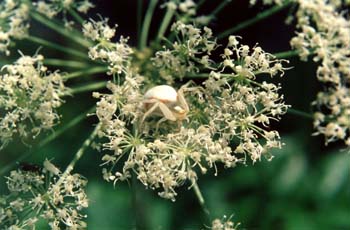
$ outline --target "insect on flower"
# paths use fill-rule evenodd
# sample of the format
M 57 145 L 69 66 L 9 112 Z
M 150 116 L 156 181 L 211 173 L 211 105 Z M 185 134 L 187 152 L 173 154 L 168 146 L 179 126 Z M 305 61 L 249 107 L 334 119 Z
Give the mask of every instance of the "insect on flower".
M 38 165 L 34 164 L 32 164 L 25 162 L 21 162 L 20 165 L 20 169 L 23 171 L 28 172 L 39 173 L 42 169 L 42 167 Z
M 186 84 L 177 91 L 172 87 L 168 85 L 161 85 L 153 87 L 146 92 L 144 96 L 143 105 L 146 111 L 142 119 L 141 124 L 148 116 L 152 115 L 163 116 L 163 118 L 158 121 L 158 124 L 166 120 L 176 121 L 180 121 L 185 120 L 189 111 L 189 107 L 187 103 L 183 94 L 184 89 L 186 88 L 188 84 Z

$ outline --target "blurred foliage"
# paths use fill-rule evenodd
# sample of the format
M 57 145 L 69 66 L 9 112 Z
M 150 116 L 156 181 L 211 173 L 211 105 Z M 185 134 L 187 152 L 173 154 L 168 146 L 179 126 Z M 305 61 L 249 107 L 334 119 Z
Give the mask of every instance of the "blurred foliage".
M 350 163 L 348 153 L 342 152 L 334 152 L 317 162 L 307 159 L 307 151 L 304 146 L 300 146 L 297 137 L 291 136 L 285 139 L 286 147 L 283 151 L 278 152 L 276 158 L 271 162 L 265 162 L 249 167 L 240 166 L 229 172 L 222 172 L 216 177 L 209 177 L 201 178 L 200 184 L 210 210 L 213 217 L 222 216 L 226 214 L 234 214 L 233 219 L 242 223 L 242 229 L 350 229 L 349 208 L 350 197 L 349 168 Z M 145 191 L 143 187 L 137 186 L 137 195 L 142 197 L 136 205 L 139 220 L 145 221 L 142 229 L 200 229 L 205 221 L 204 216 L 200 215 L 201 211 L 191 191 L 183 191 L 175 203 L 163 200 L 150 191 Z M 89 211 L 89 224 L 92 229 L 129 229 L 134 223 L 133 215 L 131 190 L 126 186 L 117 185 L 114 191 L 108 186 L 97 181 L 90 181 L 88 193 L 92 202 Z
M 286 145 L 283 149 L 274 152 L 275 157 L 270 163 L 265 160 L 254 165 L 238 165 L 235 169 L 225 170 L 219 167 L 218 177 L 206 175 L 199 178 L 199 184 L 213 218 L 220 218 L 224 215 L 233 215 L 233 222 L 241 222 L 241 229 L 329 230 L 334 229 L 350 229 L 350 153 L 340 150 L 336 144 L 324 148 L 322 137 L 311 137 L 312 129 L 312 121 L 287 114 L 278 128 Z M 87 212 L 89 229 L 111 230 L 116 229 L 175 229 L 205 229 L 210 224 L 203 213 L 193 192 L 185 186 L 178 190 L 179 195 L 174 203 L 159 197 L 155 191 L 146 190 L 139 182 L 119 183 L 114 187 L 102 180 L 100 161 L 102 154 L 90 149 L 78 163 L 75 170 L 85 176 L 89 181 L 87 189 L 90 205 Z M 49 144 L 40 149 L 32 148 L 33 154 L 24 161 L 41 164 L 46 157 L 64 169 L 96 123 L 96 118 L 89 117 Z M 295 108 L 308 112 L 318 86 L 314 78 L 315 72 L 312 63 L 302 63 L 293 58 L 290 65 L 295 66 L 281 81 L 287 102 Z M 289 49 L 288 40 L 293 33 L 290 27 L 284 25 L 283 20 L 287 12 L 282 12 L 240 33 L 246 42 L 254 45 L 257 41 L 269 51 L 275 52 Z M 121 34 L 132 35 L 131 42 L 135 42 L 135 19 L 128 14 L 134 12 L 136 1 L 96 1 L 97 9 L 92 15 L 98 12 L 111 18 L 111 22 L 120 24 L 118 30 Z M 238 1 L 226 8 L 214 23 L 214 31 L 221 31 L 233 24 L 251 17 L 261 10 L 258 6 L 250 10 L 246 1 Z M 92 106 L 95 102 L 89 92 L 66 98 L 66 105 L 61 109 L 62 121 L 58 128 Z M 25 144 L 18 141 L 13 143 L 0 153 L 0 170 L 20 156 L 29 151 Z M 72 46 L 62 38 L 44 29 L 34 27 L 33 31 L 47 34 L 47 38 Z M 37 48 L 25 42 L 19 42 L 20 49 L 28 53 L 34 53 Z M 42 52 L 48 57 L 56 57 L 61 54 L 43 48 Z M 4 193 L 6 189 L 3 176 L 0 177 L 0 192 Z M 214 1 L 208 1 L 208 5 L 203 10 L 202 14 L 211 9 Z M 72 82 L 78 84 L 88 80 L 83 77 Z M 9 63 L 10 59 L 1 58 L 0 61 Z M 161 20 L 162 15 L 156 15 L 156 19 Z M 63 69 L 69 73 L 71 69 Z M 44 225 L 37 229 L 45 229 Z M 154 31 L 158 28 L 153 26 Z

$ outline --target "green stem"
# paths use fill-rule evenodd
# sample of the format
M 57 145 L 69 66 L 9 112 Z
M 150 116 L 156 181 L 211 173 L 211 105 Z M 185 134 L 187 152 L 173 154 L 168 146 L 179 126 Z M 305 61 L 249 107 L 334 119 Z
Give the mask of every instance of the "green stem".
M 22 161 L 26 159 L 32 155 L 36 150 L 41 148 L 60 136 L 68 130 L 78 124 L 87 117 L 87 114 L 94 112 L 95 106 L 94 106 L 85 112 L 77 116 L 66 124 L 58 129 L 38 143 L 38 145 L 33 149 L 24 154 L 19 157 L 14 161 L 4 167 L 0 170 L 0 175 L 2 175 L 6 173 L 14 167 L 17 163 Z
M 52 19 L 50 19 L 36 12 L 30 11 L 31 16 L 37 21 L 41 23 L 51 29 L 64 36 L 69 39 L 70 39 L 78 44 L 79 44 L 88 48 L 92 46 L 90 42 L 81 37 L 81 33 L 75 32 L 76 31 L 66 29 L 62 24 L 54 22 L 54 20 Z
M 138 187 L 139 187 L 137 180 L 137 175 L 133 173 L 132 178 L 132 189 L 131 187 L 132 193 L 132 204 L 134 212 L 135 218 L 135 229 L 150 229 L 147 216 L 147 208 L 145 208 L 145 203 L 142 197 L 142 192 L 140 192 Z
M 223 10 L 225 6 L 231 2 L 233 0 L 225 0 L 221 2 L 213 11 L 209 16 L 211 18 L 215 18 L 217 14 L 218 14 L 222 11 L 220 10 Z
M 200 0 L 197 4 L 197 9 L 198 9 L 204 4 L 206 0 Z
M 139 42 L 141 39 L 141 26 L 142 16 L 143 4 L 143 0 L 138 0 L 137 3 L 137 35 Z
M 287 111 L 287 113 L 288 113 L 292 115 L 298 116 L 304 118 L 312 120 L 314 120 L 314 119 L 313 115 L 306 112 L 294 109 L 289 108 Z
M 207 73 L 196 73 L 194 74 L 188 74 L 185 76 L 186 78 L 205 79 L 209 78 L 209 75 L 211 74 Z M 222 74 L 221 72 L 220 76 L 224 76 L 227 75 L 234 76 L 231 74 Z
M 281 5 L 277 5 L 273 7 L 272 7 L 265 11 L 258 14 L 253 18 L 243 22 L 221 33 L 217 36 L 218 40 L 222 39 L 240 30 L 250 26 L 274 14 L 284 9 L 289 6 L 292 2 L 293 1 L 287 1 L 287 2 Z
M 67 167 L 66 169 L 56 184 L 57 186 L 61 184 L 64 180 L 67 175 L 71 173 L 71 172 L 74 168 L 76 163 L 78 162 L 85 152 L 97 135 L 98 132 L 100 128 L 100 124 L 98 124 L 88 138 L 84 141 L 82 145 L 76 153 L 74 157 Z
M 64 76 L 63 77 L 64 80 L 67 80 L 82 76 L 83 75 L 91 75 L 99 73 L 102 73 L 108 70 L 108 67 L 100 66 L 96 66 L 91 68 L 78 71 L 74 72 L 71 73 Z
M 143 24 L 141 34 L 140 43 L 139 47 L 141 51 L 143 49 L 146 47 L 147 43 L 148 36 L 151 22 L 155 8 L 157 4 L 158 0 L 150 0 L 150 2 L 145 16 Z
M 254 82 L 255 84 L 259 84 L 258 82 L 251 80 L 248 78 L 239 74 L 221 73 L 220 76 L 223 77 L 230 78 L 232 80 L 242 80 L 250 82 Z M 186 75 L 186 77 L 191 78 L 195 78 L 204 79 L 209 78 L 210 73 L 199 73 L 197 74 L 190 74 Z M 258 72 L 251 72 L 255 75 L 266 73 L 268 72 L 260 72 L 256 71 Z
M 53 140 L 60 136 L 69 129 L 77 125 L 78 124 L 87 117 L 87 115 L 91 113 L 95 110 L 95 106 L 93 106 L 86 111 L 75 117 L 66 124 L 49 136 L 44 139 L 38 144 L 38 148 L 40 148 L 44 146 Z
M 80 68 L 78 69 L 88 68 L 89 66 L 89 64 L 84 62 L 75 61 L 71 60 L 53 59 L 51 59 L 47 58 L 49 59 L 44 59 L 43 63 L 46 65 L 53 66 L 67 67 L 72 68 Z
M 77 94 L 92 91 L 100 89 L 105 88 L 107 83 L 103 81 L 101 82 L 96 82 L 81 86 L 73 88 L 72 87 L 69 93 L 71 93 L 66 95 L 67 96 L 71 94 Z
M 74 55 L 81 58 L 88 60 L 89 60 L 87 54 L 64 46 L 51 42 L 38 37 L 33 36 L 29 35 L 31 36 L 27 36 L 25 39 L 34 43 L 54 49 L 60 51 L 64 52 L 68 54 Z
M 85 20 L 73 9 L 69 8 L 68 11 L 75 20 L 82 25 L 83 24 Z
M 158 41 L 163 37 L 165 32 L 169 25 L 175 12 L 175 10 L 173 8 L 169 7 L 167 7 L 167 10 L 162 21 L 159 31 L 158 30 L 157 41 Z
M 200 205 L 203 211 L 207 216 L 210 220 L 210 214 L 209 210 L 206 206 L 204 198 L 202 194 L 196 181 L 195 181 L 192 187 L 194 191 Z
M 273 56 L 274 56 L 279 59 L 294 57 L 299 55 L 299 52 L 296 50 L 289 50 L 291 51 L 286 51 L 273 54 Z

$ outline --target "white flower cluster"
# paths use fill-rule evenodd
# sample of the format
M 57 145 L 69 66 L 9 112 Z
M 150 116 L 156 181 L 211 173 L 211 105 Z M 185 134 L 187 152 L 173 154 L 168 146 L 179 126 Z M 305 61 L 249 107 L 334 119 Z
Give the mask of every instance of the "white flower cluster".
M 235 224 L 235 223 L 230 220 L 231 218 L 232 217 L 228 218 L 225 216 L 221 219 L 216 219 L 212 221 L 212 223 L 211 230 L 237 230 L 240 223 Z
M 298 5 L 295 15 L 298 31 L 296 36 L 291 39 L 291 46 L 295 49 L 299 51 L 299 55 L 302 60 L 306 61 L 309 56 L 313 56 L 313 61 L 319 63 L 316 76 L 318 80 L 324 84 L 324 91 L 318 93 L 316 100 L 312 103 L 316 111 L 314 114 L 314 127 L 316 130 L 315 135 L 325 135 L 325 144 L 336 141 L 341 140 L 348 146 L 350 146 L 350 88 L 349 84 L 350 74 L 350 21 L 343 9 L 350 4 L 350 0 L 290 0 Z M 263 4 L 280 4 L 284 1 L 278 0 L 263 0 Z M 252 5 L 256 4 L 256 0 L 251 0 Z
M 308 56 L 314 55 L 313 60 L 319 64 L 317 71 L 317 79 L 324 84 L 324 91 L 319 93 L 316 99 L 313 103 L 318 111 L 315 114 L 314 127 L 317 129 L 316 134 L 323 134 L 325 137 L 325 144 L 342 139 L 347 146 L 350 146 L 350 43 L 350 21 L 341 11 L 342 1 L 335 1 L 313 0 L 310 1 L 298 0 L 299 6 L 296 16 L 298 23 L 299 32 L 291 41 L 291 45 L 299 51 L 302 60 L 306 60 Z
M 178 20 L 171 28 L 174 33 L 178 35 L 176 41 L 172 43 L 170 48 L 164 47 L 164 50 L 156 52 L 155 56 L 152 60 L 155 67 L 158 69 L 160 76 L 166 80 L 168 84 L 171 84 L 174 79 L 174 72 L 176 72 L 176 77 L 181 79 L 188 73 L 195 73 L 199 71 L 199 66 L 203 66 L 207 68 L 213 63 L 209 58 L 210 53 L 215 49 L 217 45 L 215 40 L 212 36 L 212 31 L 207 26 L 202 30 L 190 24 L 186 24 Z
M 70 9 L 76 9 L 78 12 L 86 14 L 90 9 L 94 7 L 94 5 L 88 0 L 41 0 L 33 2 L 33 4 L 37 11 L 45 15 L 50 18 L 52 18 L 56 16 L 62 12 L 66 13 L 65 12 Z
M 209 15 L 203 15 L 197 16 L 197 5 L 194 1 L 190 0 L 176 1 L 171 0 L 167 2 L 162 6 L 166 6 L 169 10 L 177 11 L 177 19 L 185 23 L 192 23 L 192 22 L 198 25 L 208 25 L 210 21 L 213 18 Z
M 230 36 L 228 44 L 222 56 L 224 60 L 219 68 L 216 72 L 212 71 L 207 79 L 204 83 L 204 101 L 206 101 L 206 106 L 204 109 L 204 117 L 208 117 L 208 124 L 213 136 L 219 137 L 220 143 L 228 145 L 233 142 L 231 155 L 236 154 L 235 156 L 245 163 L 247 155 L 255 162 L 264 156 L 271 160 L 270 150 L 274 148 L 282 148 L 278 131 L 269 129 L 272 121 L 278 121 L 281 115 L 285 114 L 289 106 L 284 104 L 283 96 L 278 93 L 280 87 L 274 84 L 265 82 L 260 83 L 254 80 L 257 78 L 261 78 L 260 74 L 266 74 L 273 76 L 278 74 L 283 75 L 284 71 L 281 60 L 277 60 L 271 55 L 264 52 L 258 45 L 251 49 L 246 45 L 240 44 L 236 36 Z M 240 159 L 239 154 L 243 154 L 244 159 Z
M 182 121 L 182 128 L 171 122 L 158 123 L 156 119 L 148 119 L 144 123 L 140 122 L 143 115 L 142 94 L 148 87 L 142 87 L 141 83 L 149 83 L 142 77 L 138 78 L 131 74 L 127 77 L 118 79 L 119 85 L 109 83 L 108 87 L 114 94 L 94 94 L 100 100 L 97 104 L 97 109 L 96 113 L 103 126 L 101 135 L 108 138 L 108 142 L 102 145 L 105 149 L 113 151 L 103 156 L 103 176 L 105 180 L 115 182 L 130 178 L 132 172 L 136 173 L 138 179 L 146 186 L 156 190 L 160 189 L 159 195 L 168 199 L 175 200 L 176 193 L 175 188 L 184 184 L 189 180 L 192 184 L 196 182 L 199 172 L 206 173 L 209 168 L 213 168 L 217 171 L 216 163 L 222 163 L 226 168 L 233 167 L 239 162 L 245 163 L 248 155 L 254 163 L 264 156 L 271 159 L 269 152 L 271 148 L 281 148 L 279 133 L 270 127 L 272 121 L 278 121 L 288 108 L 284 103 L 282 95 L 278 92 L 280 87 L 270 83 L 254 81 L 264 75 L 270 76 L 283 75 L 285 70 L 281 60 L 276 60 L 272 55 L 265 52 L 258 46 L 251 48 L 238 42 L 237 37 L 230 36 L 228 45 L 222 55 L 223 61 L 219 63 L 209 62 L 205 65 L 201 62 L 196 62 L 196 55 L 204 53 L 209 58 L 210 52 L 215 49 L 216 43 L 211 40 L 211 34 L 208 28 L 204 34 L 192 25 L 187 25 L 177 22 L 174 27 L 183 38 L 182 44 L 174 42 L 174 48 L 183 46 L 171 55 L 175 58 L 180 60 L 184 70 L 194 68 L 200 64 L 205 71 L 208 78 L 204 83 L 204 87 L 196 85 L 189 87 L 190 83 L 182 88 L 190 108 L 187 121 Z M 180 69 L 173 67 L 166 67 L 171 78 L 177 77 Z M 122 170 L 115 169 L 118 161 L 125 159 L 124 165 Z M 161 61 L 158 51 L 152 61 Z M 160 71 L 165 66 L 160 64 L 155 67 Z M 126 68 L 131 72 L 132 60 Z M 197 71 L 191 71 L 195 76 Z M 187 73 L 183 73 L 185 78 Z
M 11 0 L 4 0 L 0 2 L 0 53 L 10 54 L 9 47 L 12 39 L 22 39 L 28 35 L 28 30 L 30 26 L 29 21 L 29 15 L 30 10 L 35 10 L 45 15 L 50 18 L 52 18 L 56 16 L 62 12 L 64 12 L 64 18 L 65 24 L 69 26 L 72 23 L 66 20 L 66 11 L 69 9 L 75 9 L 82 13 L 87 13 L 88 10 L 95 6 L 88 0 L 45 0 L 33 1 Z
M 238 76 L 254 80 L 256 75 L 261 74 L 268 74 L 272 77 L 280 73 L 282 77 L 285 69 L 282 64 L 284 62 L 288 63 L 288 60 L 278 60 L 272 55 L 268 53 L 264 52 L 260 46 L 256 46 L 251 48 L 247 45 L 240 44 L 237 36 L 229 36 L 228 41 L 228 46 L 224 49 L 224 53 L 221 55 L 224 59 L 223 64 L 223 71 L 228 69 Z
M 0 122 L 0 142 L 2 147 L 12 140 L 15 133 L 22 138 L 30 138 L 37 135 L 43 130 L 51 129 L 59 120 L 59 115 L 56 113 L 56 109 L 61 106 L 63 101 L 60 97 L 66 93 L 67 89 L 63 83 L 62 75 L 58 72 L 48 72 L 46 67 L 42 63 L 44 58 L 41 54 L 33 57 L 27 56 L 22 56 L 13 64 L 3 66 L 0 76 L 0 111 L 1 115 Z
M 111 82 L 108 82 L 107 87 L 113 94 L 101 94 L 97 92 L 93 92 L 93 96 L 101 100 L 97 103 L 96 114 L 102 124 L 108 126 L 112 124 L 108 123 L 113 119 L 117 119 L 121 118 L 126 121 L 130 121 L 134 122 L 139 116 L 141 112 L 140 110 L 143 97 L 139 89 L 143 81 L 143 77 L 139 76 L 132 77 L 126 76 L 124 81 L 122 85 L 117 85 Z M 118 117 L 115 117 L 115 113 L 119 114 Z
M 174 188 L 182 185 L 188 180 L 195 184 L 197 178 L 197 174 L 195 170 L 197 167 L 202 173 L 206 173 L 208 167 L 214 167 L 216 162 L 221 162 L 230 168 L 239 160 L 234 156 L 230 155 L 231 151 L 228 146 L 224 147 L 220 141 L 213 141 L 210 130 L 204 124 L 196 129 L 182 127 L 179 132 L 174 130 L 167 134 L 161 135 L 152 141 L 145 136 L 141 137 L 133 137 L 132 139 L 126 140 L 127 135 L 119 136 L 118 145 L 114 152 L 115 156 L 105 155 L 103 159 L 105 162 L 112 161 L 116 163 L 118 156 L 124 153 L 123 148 L 127 147 L 126 143 L 128 142 L 132 148 L 129 154 L 128 159 L 124 166 L 122 173 L 118 172 L 114 174 L 106 169 L 104 169 L 105 178 L 108 180 L 124 180 L 131 176 L 129 170 L 134 170 L 139 180 L 147 187 L 154 189 L 161 189 L 160 196 L 175 201 L 176 192 Z
M 205 83 L 208 85 L 207 90 L 219 90 L 217 91 L 212 91 L 209 100 L 209 106 L 205 109 L 206 113 L 210 120 L 209 123 L 211 130 L 221 137 L 221 142 L 228 143 L 233 140 L 236 142 L 233 152 L 237 154 L 242 154 L 251 158 L 253 162 L 259 161 L 263 155 L 270 160 L 271 158 L 269 151 L 274 148 L 282 148 L 278 131 L 272 130 L 268 128 L 272 121 L 278 121 L 281 115 L 286 113 L 288 106 L 284 104 L 283 97 L 278 93 L 279 87 L 271 83 L 266 82 L 248 85 L 238 83 L 234 83 L 231 87 L 227 87 L 227 83 L 228 79 L 208 79 Z
M 179 10 L 180 13 L 184 15 L 191 16 L 196 15 L 196 4 L 194 1 L 190 0 L 186 0 L 182 1 L 169 1 L 165 3 L 166 7 L 167 7 L 173 10 Z
M 0 2 L 0 53 L 4 53 L 7 55 L 11 54 L 8 48 L 12 39 L 20 39 L 26 36 L 29 25 L 27 21 L 29 16 L 29 6 L 25 3 L 21 1 L 15 0 L 5 0 Z
M 7 179 L 7 183 L 10 194 L 0 198 L 0 226 L 4 229 L 16 230 L 19 229 L 35 229 L 36 222 L 41 218 L 47 221 L 52 230 L 67 229 L 75 230 L 78 229 L 86 229 L 86 223 L 82 220 L 87 217 L 81 213 L 82 209 L 87 208 L 89 203 L 84 189 L 88 181 L 78 174 L 70 174 L 63 176 L 61 172 L 50 162 L 46 160 L 42 169 L 41 167 L 27 164 L 22 166 L 20 170 L 12 171 Z
M 109 67 L 109 74 L 113 75 L 118 74 L 128 74 L 128 71 L 131 55 L 133 52 L 132 48 L 127 44 L 128 39 L 121 36 L 118 42 L 111 42 L 111 40 L 115 35 L 116 29 L 111 27 L 107 24 L 109 20 L 105 20 L 96 22 L 91 20 L 83 25 L 83 33 L 85 37 L 97 42 L 97 44 L 89 49 L 89 56 L 92 60 L 99 59 L 103 61 L 108 63 Z

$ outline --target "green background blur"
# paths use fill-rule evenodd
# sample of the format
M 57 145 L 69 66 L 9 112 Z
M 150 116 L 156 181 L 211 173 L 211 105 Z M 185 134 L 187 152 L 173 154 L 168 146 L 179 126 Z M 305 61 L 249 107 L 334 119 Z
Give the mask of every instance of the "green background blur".
M 350 229 L 350 155 L 337 143 L 324 147 L 323 137 L 312 137 L 312 120 L 301 118 L 287 113 L 279 124 L 273 124 L 276 129 L 280 131 L 285 146 L 282 150 L 274 151 L 275 158 L 270 162 L 263 160 L 253 165 L 249 162 L 248 166 L 240 165 L 233 169 L 225 169 L 219 164 L 219 175 L 215 178 L 213 171 L 199 177 L 198 182 L 213 218 L 233 215 L 232 220 L 241 223 L 241 229 L 289 229 L 294 230 Z M 186 186 L 179 188 L 176 203 L 158 197 L 155 191 L 145 189 L 140 183 L 117 183 L 115 187 L 110 183 L 103 181 L 100 166 L 102 153 L 90 149 L 78 163 L 75 169 L 89 180 L 87 191 L 90 202 L 87 214 L 88 229 L 99 229 L 103 230 L 116 229 L 201 229 L 210 224 L 202 211 L 192 190 L 188 190 Z M 290 65 L 294 67 L 282 78 L 275 78 L 274 82 L 281 82 L 287 103 L 292 105 L 292 108 L 310 112 L 310 104 L 321 86 L 315 79 L 316 65 L 311 62 L 301 62 L 292 57 Z M 24 161 L 41 164 L 46 157 L 62 169 L 68 164 L 82 143 L 89 135 L 97 121 L 94 117 L 89 117 L 46 146 L 37 151 L 32 144 L 33 155 Z M 294 35 L 293 26 L 286 26 L 283 21 L 288 13 L 288 9 L 237 33 L 243 37 L 243 42 L 252 46 L 257 42 L 267 51 L 272 53 L 289 50 L 289 38 Z M 110 18 L 110 22 L 119 24 L 117 33 L 130 36 L 130 44 L 136 44 L 136 0 L 128 1 L 101 1 L 93 1 L 97 6 L 89 15 L 96 19 L 96 13 Z M 235 0 L 210 24 L 216 34 L 252 17 L 265 8 L 260 6 L 250 8 L 246 0 Z M 66 98 L 66 103 L 60 110 L 62 117 L 59 127 L 87 110 L 97 102 L 91 98 L 91 93 L 86 93 Z M 0 170 L 28 151 L 29 147 L 17 140 L 0 152 Z M 37 36 L 77 49 L 75 45 L 41 25 L 34 23 L 31 32 Z M 12 56 L 0 58 L 1 62 L 7 63 L 19 56 L 15 50 L 19 49 L 26 54 L 34 54 L 38 46 L 20 40 L 12 51 Z M 101 73 L 93 77 L 82 77 L 69 82 L 70 86 L 74 86 L 98 79 L 109 79 Z M 74 57 L 68 57 L 44 47 L 39 51 L 46 57 L 74 60 Z M 155 34 L 164 12 L 159 10 L 152 23 L 151 36 Z M 203 14 L 209 13 L 220 1 L 208 1 L 198 13 Z M 3 175 L 0 177 L 0 193 L 7 193 Z M 68 72 L 75 70 L 67 68 L 62 70 Z M 45 229 L 42 224 L 38 229 Z

